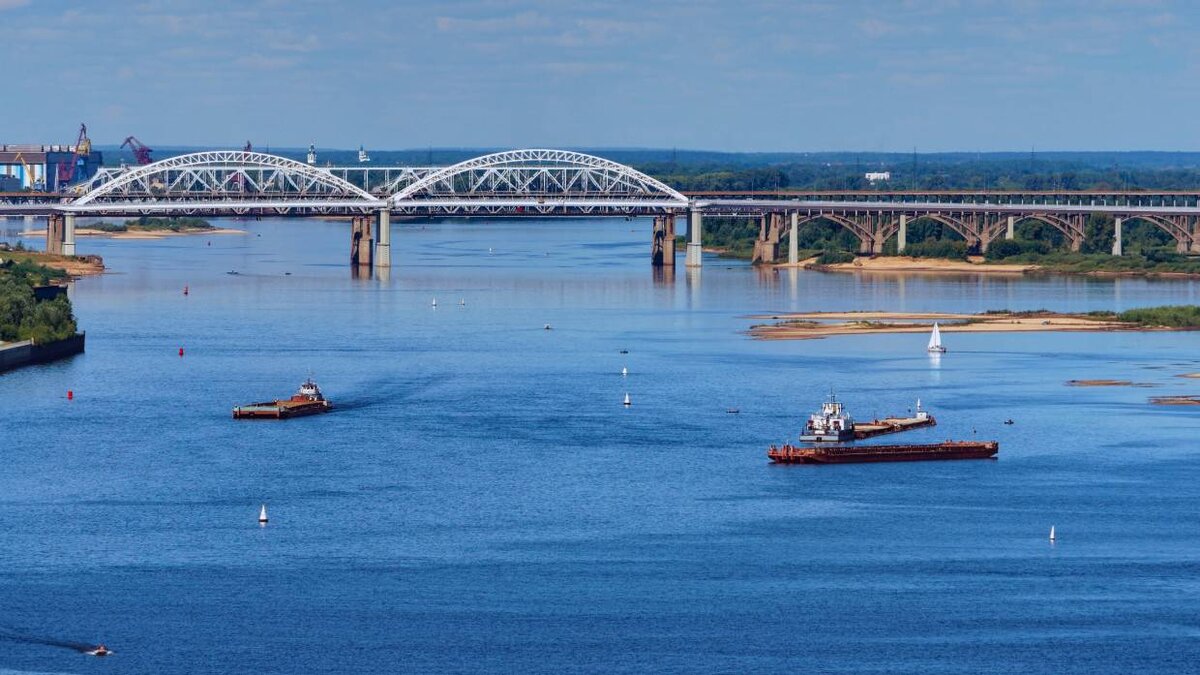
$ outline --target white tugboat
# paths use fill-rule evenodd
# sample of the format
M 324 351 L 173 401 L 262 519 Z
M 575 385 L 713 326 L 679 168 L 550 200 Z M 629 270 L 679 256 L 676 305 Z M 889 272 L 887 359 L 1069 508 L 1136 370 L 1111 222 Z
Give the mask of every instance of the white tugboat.
M 368 163 L 371 161 L 369 155 L 365 149 L 361 144 L 358 153 L 358 163 Z
M 845 411 L 842 403 L 837 401 L 835 394 L 831 392 L 828 401 L 822 404 L 820 412 L 811 414 L 803 432 L 800 437 L 800 441 L 811 442 L 839 442 L 851 440 L 855 438 L 853 418 Z

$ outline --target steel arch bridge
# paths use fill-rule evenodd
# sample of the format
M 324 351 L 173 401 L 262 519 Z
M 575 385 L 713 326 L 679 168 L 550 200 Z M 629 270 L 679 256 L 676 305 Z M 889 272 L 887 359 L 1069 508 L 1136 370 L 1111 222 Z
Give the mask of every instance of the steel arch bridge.
M 542 149 L 525 149 L 488 154 L 437 170 L 403 187 L 390 198 L 391 209 L 402 215 L 625 215 L 670 213 L 689 207 L 688 198 L 662 182 L 632 168 L 603 158 L 571 151 Z
M 177 215 L 212 214 L 361 214 L 387 207 L 386 203 L 360 188 L 324 170 L 293 160 L 268 154 L 242 151 L 209 151 L 180 155 L 115 174 L 107 174 L 104 179 L 86 185 L 95 185 L 78 198 L 58 208 L 63 212 L 80 214 L 148 214 L 161 213 Z

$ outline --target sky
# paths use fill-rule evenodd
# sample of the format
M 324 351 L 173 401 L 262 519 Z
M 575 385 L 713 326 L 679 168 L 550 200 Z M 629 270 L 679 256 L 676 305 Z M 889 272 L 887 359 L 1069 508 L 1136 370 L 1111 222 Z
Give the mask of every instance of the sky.
M 162 0 L 75 2 L 51 0 L 0 0 L 0 142 L 73 142 L 80 122 L 87 122 L 94 143 L 115 144 L 131 134 L 152 146 L 263 146 L 390 149 L 437 147 L 669 148 L 735 151 L 789 151 L 1200 150 L 1200 4 L 1194 0 L 636 0 L 424 0 Z

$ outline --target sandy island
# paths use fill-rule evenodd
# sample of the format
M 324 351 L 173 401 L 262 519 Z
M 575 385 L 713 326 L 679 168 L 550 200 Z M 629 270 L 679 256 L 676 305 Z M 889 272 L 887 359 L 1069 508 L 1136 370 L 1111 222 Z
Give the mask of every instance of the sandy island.
M 0 259 L 11 259 L 21 261 L 29 261 L 55 269 L 61 270 L 74 277 L 102 274 L 106 270 L 101 257 L 93 255 L 75 256 L 64 256 L 35 251 L 0 251 Z
M 1150 327 L 1121 321 L 1069 314 L 1043 313 L 995 314 L 908 313 L 888 312 L 816 312 L 749 317 L 755 319 L 771 319 L 777 323 L 754 325 L 748 331 L 753 338 L 770 340 L 789 339 L 818 339 L 833 336 L 878 333 L 926 333 L 934 321 L 939 322 L 942 333 L 967 332 L 1088 332 L 1182 330 L 1162 327 Z
M 76 236 L 83 237 L 102 237 L 115 239 L 138 240 L 150 240 L 176 236 L 191 236 L 203 234 L 246 234 L 245 230 L 226 228 L 200 229 L 174 231 L 167 229 L 157 230 L 149 230 L 133 229 L 122 232 L 112 232 L 84 227 L 76 229 Z M 21 237 L 46 237 L 46 229 L 23 232 Z
M 851 262 L 822 265 L 817 263 L 815 258 L 803 262 L 798 265 L 812 270 L 841 272 L 916 273 L 935 273 L 1002 274 L 1006 275 L 1021 274 L 1039 269 L 1038 265 L 1026 264 L 986 264 L 982 256 L 972 256 L 965 260 L 956 260 L 891 256 L 859 257 Z

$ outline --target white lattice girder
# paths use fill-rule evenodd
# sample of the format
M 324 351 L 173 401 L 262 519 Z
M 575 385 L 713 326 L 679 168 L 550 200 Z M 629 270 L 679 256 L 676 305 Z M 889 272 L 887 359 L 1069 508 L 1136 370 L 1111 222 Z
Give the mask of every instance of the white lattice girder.
M 92 189 L 71 204 L 75 208 L 118 202 L 134 202 L 147 199 L 160 203 L 178 202 L 193 204 L 201 200 L 215 209 L 223 208 L 222 203 L 233 201 L 241 203 L 259 200 L 274 207 L 292 205 L 302 209 L 309 202 L 337 203 L 345 207 L 370 208 L 383 206 L 377 198 L 358 187 L 319 168 L 289 159 L 269 154 L 231 150 L 199 152 L 176 156 L 129 170 Z
M 392 206 L 402 208 L 427 200 L 461 200 L 484 199 L 508 196 L 552 196 L 559 198 L 587 200 L 604 199 L 627 199 L 685 208 L 688 201 L 685 196 L 658 180 L 622 164 L 590 155 L 571 151 L 543 149 L 525 149 L 495 153 L 478 157 L 435 171 L 408 185 L 391 197 Z

